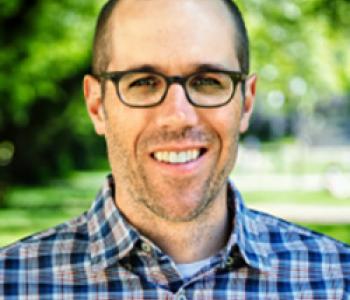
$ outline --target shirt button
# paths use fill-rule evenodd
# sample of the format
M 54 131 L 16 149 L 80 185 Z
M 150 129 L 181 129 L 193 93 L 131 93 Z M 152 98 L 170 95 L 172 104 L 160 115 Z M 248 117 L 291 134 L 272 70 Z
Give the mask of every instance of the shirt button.
M 234 263 L 234 259 L 232 257 L 228 257 L 226 261 L 226 265 L 227 267 L 231 267 Z
M 176 298 L 176 300 L 187 300 L 186 296 L 183 294 L 179 294 Z
M 147 253 L 150 253 L 151 251 L 152 250 L 150 245 L 144 242 L 143 242 L 141 246 L 142 250 Z

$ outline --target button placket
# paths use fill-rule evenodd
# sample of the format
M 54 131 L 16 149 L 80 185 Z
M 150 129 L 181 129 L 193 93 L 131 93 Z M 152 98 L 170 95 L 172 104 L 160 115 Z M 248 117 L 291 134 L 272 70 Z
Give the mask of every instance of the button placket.
M 144 242 L 142 242 L 141 247 L 141 248 L 145 253 L 150 254 L 152 252 L 152 248 L 151 247 L 148 243 Z
M 228 267 L 229 267 L 233 266 L 234 262 L 234 258 L 230 256 L 229 256 L 226 261 L 225 265 Z
M 128 271 L 132 271 L 132 267 L 131 263 L 127 263 L 126 262 L 125 267 Z
M 187 300 L 187 298 L 184 293 L 183 291 L 182 291 L 178 293 L 175 298 L 177 300 Z

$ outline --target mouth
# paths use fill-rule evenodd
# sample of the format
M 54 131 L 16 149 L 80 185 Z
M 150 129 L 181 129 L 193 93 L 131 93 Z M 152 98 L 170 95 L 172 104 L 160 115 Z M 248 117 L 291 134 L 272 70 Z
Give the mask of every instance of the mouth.
M 184 150 L 178 151 L 158 151 L 151 153 L 151 157 L 155 160 L 159 162 L 171 165 L 174 165 L 187 164 L 198 160 L 209 150 L 205 148 L 195 148 L 193 149 Z

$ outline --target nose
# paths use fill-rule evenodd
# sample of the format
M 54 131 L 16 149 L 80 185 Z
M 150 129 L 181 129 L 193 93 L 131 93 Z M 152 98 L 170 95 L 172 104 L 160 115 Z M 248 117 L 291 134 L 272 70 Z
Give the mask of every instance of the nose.
M 156 121 L 158 126 L 169 129 L 175 129 L 187 127 L 191 127 L 195 126 L 198 122 L 198 113 L 196 108 L 189 102 L 187 98 L 184 90 L 181 85 L 176 83 L 171 85 L 170 86 L 167 94 L 164 100 L 158 108 L 157 120 Z

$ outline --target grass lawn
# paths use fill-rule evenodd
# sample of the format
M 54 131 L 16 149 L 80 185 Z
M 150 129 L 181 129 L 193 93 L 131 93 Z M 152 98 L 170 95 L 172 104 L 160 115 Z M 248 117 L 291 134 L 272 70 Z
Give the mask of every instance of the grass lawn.
M 10 190 L 7 196 L 7 207 L 4 209 L 0 209 L 0 247 L 4 246 L 26 236 L 35 232 L 41 231 L 66 221 L 79 215 L 90 207 L 108 172 L 79 172 L 67 179 L 52 181 L 50 185 L 33 187 L 16 187 Z
M 4 246 L 24 237 L 35 232 L 38 232 L 61 223 L 78 215 L 82 212 L 82 209 L 78 208 L 61 209 L 53 208 L 45 208 L 41 209 L 35 208 L 23 208 L 21 209 L 11 208 L 9 209 L 0 210 L 0 247 Z
M 306 191 L 265 191 L 261 192 L 257 191 L 242 192 L 244 198 L 247 203 L 255 203 L 259 202 L 268 203 L 294 203 L 299 205 L 306 204 L 324 205 L 329 204 L 339 205 L 344 206 L 348 206 L 350 205 L 349 201 L 345 201 L 344 199 L 338 199 L 334 197 L 326 191 L 304 192 Z
M 35 187 L 14 187 L 8 194 L 7 208 L 0 210 L 0 247 L 4 246 L 32 233 L 43 230 L 73 218 L 89 208 L 103 182 L 107 172 L 80 172 L 67 179 L 53 181 L 50 185 Z M 274 192 L 247 192 L 243 195 L 248 203 L 259 202 L 269 202 L 273 201 L 293 203 L 300 205 L 304 203 L 324 204 L 329 203 L 334 203 L 338 205 L 339 200 L 335 199 L 325 192 Z M 305 226 L 315 230 L 329 235 L 344 242 L 350 243 L 350 225 L 320 225 L 306 224 Z
M 323 233 L 328 235 L 336 239 L 346 243 L 350 245 L 350 224 L 346 225 L 328 225 L 302 224 L 302 225 L 311 229 L 315 231 Z

